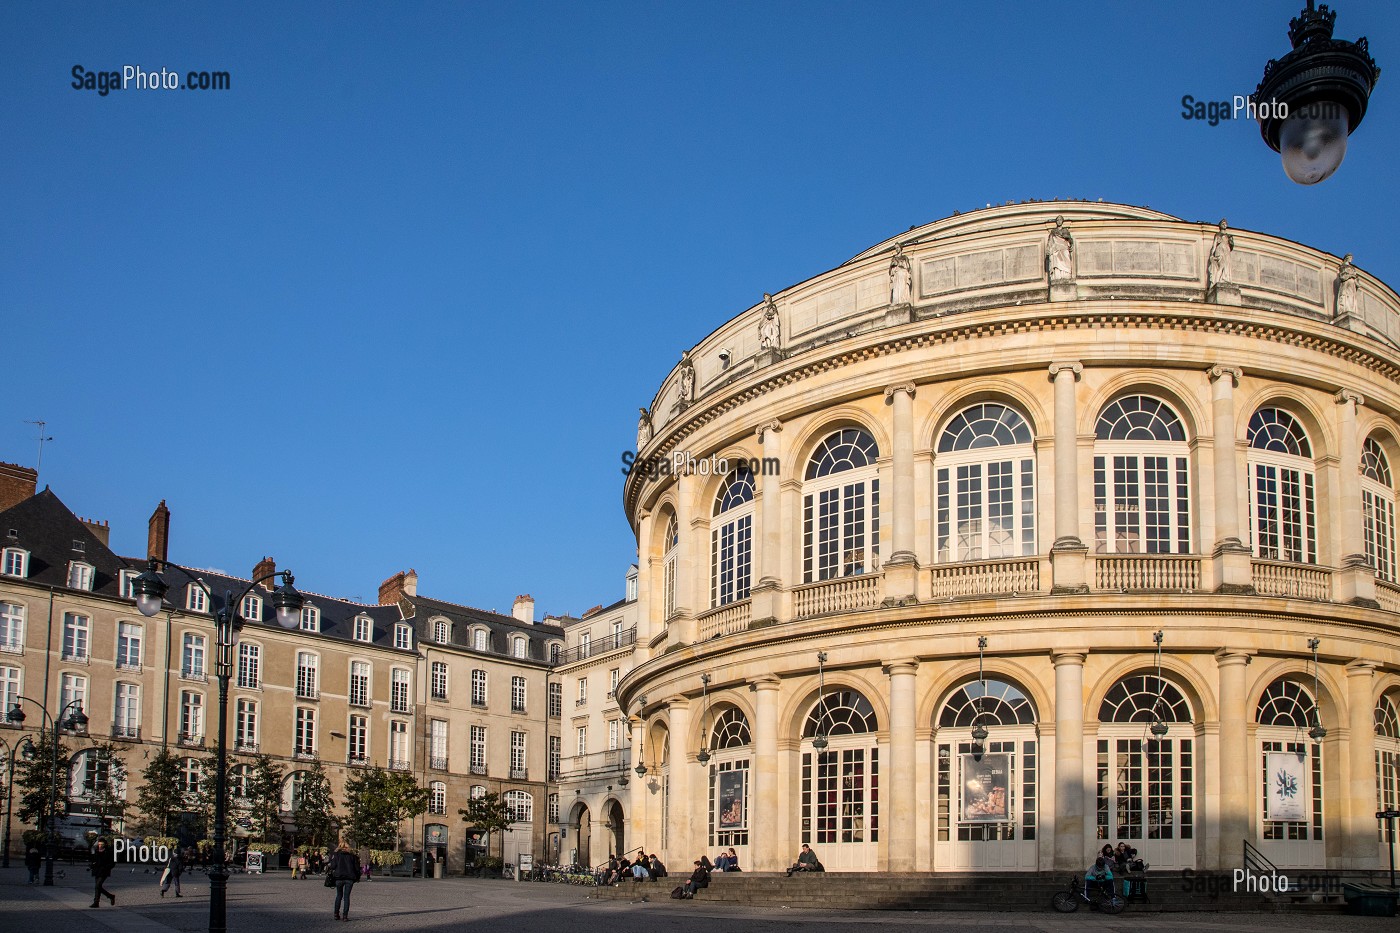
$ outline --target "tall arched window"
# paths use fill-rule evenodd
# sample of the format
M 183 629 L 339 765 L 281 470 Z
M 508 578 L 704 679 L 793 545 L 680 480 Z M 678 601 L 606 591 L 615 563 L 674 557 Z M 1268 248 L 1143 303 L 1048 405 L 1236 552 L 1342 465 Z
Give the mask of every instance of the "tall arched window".
M 711 530 L 712 544 L 712 608 L 749 598 L 751 585 L 752 555 L 752 530 L 754 506 L 754 485 L 752 473 L 745 467 L 740 467 L 722 483 L 715 500 Z
M 1097 423 L 1094 461 L 1095 551 L 1099 553 L 1190 553 L 1191 547 L 1187 437 L 1180 418 L 1166 403 L 1151 396 L 1121 397 L 1102 410 Z
M 708 803 L 709 841 L 710 846 L 746 846 L 749 841 L 749 779 L 751 735 L 748 721 L 743 712 L 736 707 L 728 707 L 716 719 L 710 733 L 710 749 L 713 755 L 708 767 L 709 785 Z
M 873 870 L 876 866 L 879 831 L 879 783 L 878 750 L 874 735 L 878 728 L 875 713 L 869 701 L 857 691 L 846 689 L 827 693 L 812 708 L 804 723 L 801 772 L 801 841 L 821 848 L 821 858 L 828 868 Z
M 437 781 L 430 782 L 430 791 L 429 812 L 433 814 L 446 814 L 447 787 L 445 782 Z
M 943 562 L 969 561 L 1036 554 L 1034 466 L 1031 429 L 1022 415 L 1000 404 L 987 403 L 973 406 L 955 416 L 939 438 L 936 483 L 936 559 Z
M 1377 809 L 1400 809 L 1400 710 L 1392 696 L 1382 696 L 1378 702 L 1375 711 L 1375 729 L 1377 792 Z M 1378 822 L 1378 841 L 1384 844 L 1384 824 Z
M 718 750 L 746 747 L 751 744 L 751 736 L 749 724 L 742 711 L 730 706 L 716 720 L 712 730 L 711 749 Z
M 1035 725 L 1035 711 L 1029 699 L 1017 687 L 999 680 L 989 679 L 984 682 L 978 681 L 969 682 L 953 694 L 946 703 L 939 717 L 939 728 L 970 728 L 978 721 L 984 726 Z
M 1272 681 L 1261 696 L 1256 709 L 1259 772 L 1258 817 L 1260 849 L 1280 867 L 1320 866 L 1326 863 L 1323 848 L 1323 766 L 1321 745 L 1310 738 L 1308 731 L 1318 720 L 1317 704 L 1310 690 L 1297 681 L 1281 677 Z
M 1315 493 L 1313 452 L 1307 435 L 1297 418 L 1278 408 L 1262 408 L 1255 412 L 1248 427 L 1251 529 L 1255 554 L 1263 559 L 1316 564 Z
M 834 432 L 818 445 L 807 465 L 803 489 L 803 578 L 805 583 L 871 572 L 879 568 L 879 483 L 876 464 L 879 454 L 875 440 L 864 430 L 849 428 Z
M 663 541 L 663 620 L 669 620 L 676 611 L 676 586 L 679 534 L 679 527 L 676 515 L 672 513 L 668 520 Z
M 504 793 L 503 799 L 512 821 L 518 823 L 528 823 L 533 821 L 533 795 L 524 791 L 515 790 Z
M 1397 563 L 1395 545 L 1395 493 L 1391 470 L 1385 453 L 1374 437 L 1368 437 L 1363 445 L 1361 464 L 1361 489 L 1366 553 L 1379 578 L 1393 583 L 1397 581 Z

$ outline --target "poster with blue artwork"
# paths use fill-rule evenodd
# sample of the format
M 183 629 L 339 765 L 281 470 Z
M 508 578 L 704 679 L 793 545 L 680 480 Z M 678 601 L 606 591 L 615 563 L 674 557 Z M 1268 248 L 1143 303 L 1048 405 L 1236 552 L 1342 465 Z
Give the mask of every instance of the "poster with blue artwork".
M 1307 761 L 1296 752 L 1269 752 L 1266 756 L 1266 779 L 1268 799 L 1265 819 L 1272 821 L 1305 821 L 1308 817 L 1306 799 L 1306 779 Z

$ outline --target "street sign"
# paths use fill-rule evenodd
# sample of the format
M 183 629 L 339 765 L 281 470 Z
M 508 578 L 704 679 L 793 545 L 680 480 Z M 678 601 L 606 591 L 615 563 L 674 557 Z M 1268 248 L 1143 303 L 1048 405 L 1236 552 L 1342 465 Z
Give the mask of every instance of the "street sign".
M 1396 809 L 1386 809 L 1388 810 L 1377 811 L 1375 815 L 1377 819 L 1391 819 L 1400 818 L 1400 810 Z

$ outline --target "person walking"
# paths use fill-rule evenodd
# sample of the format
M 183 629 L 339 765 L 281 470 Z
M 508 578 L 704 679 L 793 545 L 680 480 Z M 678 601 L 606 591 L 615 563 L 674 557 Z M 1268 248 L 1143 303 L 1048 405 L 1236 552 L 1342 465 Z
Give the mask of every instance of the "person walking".
M 161 880 L 160 895 L 163 898 L 173 883 L 176 897 L 181 897 L 181 878 L 184 868 L 184 861 L 181 849 L 177 846 L 172 848 Z
M 293 854 L 290 860 L 291 876 L 292 880 L 299 880 L 302 878 L 303 864 L 303 857 L 299 854 Z
M 349 849 L 348 845 L 342 842 L 329 862 L 328 870 L 335 883 L 336 895 L 334 906 L 335 919 L 349 921 L 350 898 L 353 886 L 361 878 L 361 865 L 359 857 Z
M 42 859 L 39 850 L 32 846 L 28 848 L 25 857 L 24 864 L 29 873 L 29 877 L 28 884 L 35 884 L 39 882 L 39 874 L 42 863 Z
M 99 836 L 90 857 L 90 870 L 95 880 L 94 893 L 94 899 L 89 908 L 100 908 L 100 899 L 105 894 L 108 898 L 112 906 L 115 906 L 115 895 L 105 889 L 105 881 L 112 874 L 115 864 L 114 855 L 107 847 L 106 840 Z

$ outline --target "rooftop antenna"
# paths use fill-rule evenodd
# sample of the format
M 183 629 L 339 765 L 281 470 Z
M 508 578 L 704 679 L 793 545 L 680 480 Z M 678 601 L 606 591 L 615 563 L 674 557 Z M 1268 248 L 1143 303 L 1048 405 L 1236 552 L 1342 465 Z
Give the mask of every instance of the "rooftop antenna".
M 38 426 L 38 455 L 36 465 L 36 473 L 41 472 L 42 460 L 42 453 L 45 442 L 54 440 L 53 436 L 45 436 L 45 431 L 46 421 L 40 420 L 26 420 L 24 423 Z

